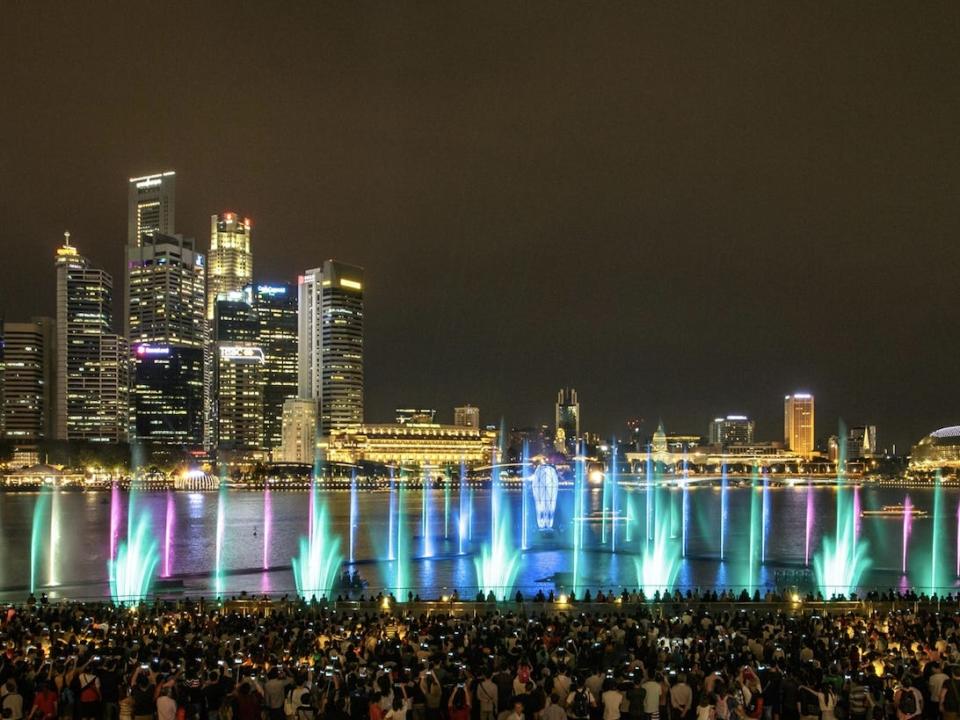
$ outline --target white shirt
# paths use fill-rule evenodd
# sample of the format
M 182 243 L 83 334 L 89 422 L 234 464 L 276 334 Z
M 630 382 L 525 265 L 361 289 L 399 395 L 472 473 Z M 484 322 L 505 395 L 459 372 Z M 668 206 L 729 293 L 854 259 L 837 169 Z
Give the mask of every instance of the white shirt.
M 617 690 L 611 689 L 602 693 L 603 713 L 603 720 L 619 720 L 620 716 L 620 707 L 623 697 Z

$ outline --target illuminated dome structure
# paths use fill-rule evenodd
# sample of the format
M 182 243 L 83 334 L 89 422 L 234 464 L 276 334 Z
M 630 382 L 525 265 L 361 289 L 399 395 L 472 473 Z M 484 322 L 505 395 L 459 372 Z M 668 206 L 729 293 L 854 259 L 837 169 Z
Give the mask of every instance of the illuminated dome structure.
M 960 425 L 940 428 L 926 436 L 913 446 L 911 453 L 910 468 L 917 469 L 956 468 L 960 467 Z

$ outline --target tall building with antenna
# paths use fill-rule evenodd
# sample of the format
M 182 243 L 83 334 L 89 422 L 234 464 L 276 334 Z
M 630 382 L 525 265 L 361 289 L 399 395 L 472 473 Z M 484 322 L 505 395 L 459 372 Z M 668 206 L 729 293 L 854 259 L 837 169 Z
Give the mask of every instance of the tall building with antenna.
M 56 332 L 56 378 L 54 435 L 56 439 L 105 443 L 125 442 L 128 436 L 128 345 L 124 339 L 113 332 L 113 279 L 106 271 L 93 267 L 71 242 L 69 232 L 64 232 L 64 244 L 56 251 L 57 297 Z

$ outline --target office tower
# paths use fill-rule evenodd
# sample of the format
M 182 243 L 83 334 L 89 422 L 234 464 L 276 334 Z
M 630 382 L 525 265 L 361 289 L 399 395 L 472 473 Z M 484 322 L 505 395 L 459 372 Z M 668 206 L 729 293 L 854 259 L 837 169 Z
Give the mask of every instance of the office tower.
M 814 398 L 812 394 L 806 393 L 796 393 L 785 396 L 784 409 L 784 430 L 785 444 L 788 449 L 801 456 L 810 458 L 813 454 L 815 449 L 814 431 L 815 427 Z
M 436 413 L 436 409 L 421 408 L 423 409 L 413 408 L 397 408 L 395 411 L 396 423 L 401 425 L 410 424 L 433 424 Z
M 215 304 L 214 319 L 214 355 L 215 359 L 213 385 L 213 437 L 216 447 L 221 450 L 253 451 L 263 448 L 263 381 L 264 353 L 259 344 L 259 321 L 253 305 L 250 287 L 243 291 L 223 293 Z
M 65 243 L 56 252 L 57 289 L 56 368 L 56 384 L 54 437 L 69 441 L 122 442 L 127 440 L 128 412 L 128 347 L 126 341 L 112 332 L 113 312 L 113 280 L 104 270 L 93 268 L 69 241 L 69 233 L 65 233 Z
M 205 340 L 205 302 L 205 257 L 196 250 L 194 239 L 175 235 L 155 234 L 141 238 L 141 243 L 127 247 L 127 303 L 126 334 L 132 346 L 141 343 L 160 343 L 202 348 Z
M 461 427 L 471 427 L 478 430 L 480 426 L 479 419 L 479 408 L 467 404 L 467 405 L 454 408 L 454 425 Z
M 325 438 L 334 430 L 363 423 L 363 269 L 328 259 L 322 267 L 309 270 L 299 278 L 299 327 L 298 372 L 300 397 L 316 399 L 319 405 L 319 434 Z
M 226 293 L 241 291 L 252 283 L 251 224 L 250 218 L 241 218 L 233 211 L 211 216 L 211 237 L 207 268 L 207 317 L 209 321 L 214 318 L 215 306 L 218 298 Z
M 206 336 L 205 298 L 205 257 L 197 251 L 193 238 L 156 233 L 141 236 L 139 244 L 128 246 L 126 251 L 127 331 L 131 346 L 131 424 L 136 442 L 199 448 L 203 440 L 204 349 Z
M 564 388 L 559 391 L 555 408 L 555 424 L 557 444 L 561 445 L 565 444 L 569 446 L 575 444 L 580 435 L 580 409 L 576 389 Z
M 206 314 L 209 336 L 206 348 L 204 405 L 205 427 L 204 436 L 206 445 L 211 448 L 215 441 L 216 429 L 214 388 L 216 368 L 220 360 L 215 357 L 214 346 L 215 341 L 213 323 L 218 299 L 230 293 L 242 292 L 252 283 L 251 224 L 249 219 L 240 217 L 234 212 L 226 212 L 211 216 L 210 248 L 207 266 L 207 295 Z
M 297 396 L 298 388 L 297 350 L 298 344 L 297 291 L 293 283 L 257 285 L 254 294 L 254 304 L 259 323 L 259 345 L 264 352 L 263 389 L 264 447 L 268 449 L 280 448 L 282 440 L 282 421 L 285 399 Z
M 2 424 L 4 437 L 18 444 L 34 444 L 41 440 L 51 438 L 53 415 L 52 408 L 55 323 L 52 318 L 34 318 L 29 322 L 3 322 L 2 353 L 2 392 Z
M 719 417 L 710 422 L 708 434 L 709 444 L 724 447 L 732 445 L 751 445 L 754 441 L 754 422 L 744 415 L 728 415 L 724 417 Z
M 128 246 L 138 246 L 144 236 L 151 236 L 155 233 L 171 235 L 175 232 L 175 171 L 166 172 L 130 179 L 128 193 Z
M 875 425 L 867 425 L 865 426 L 858 426 L 849 428 L 847 436 L 847 457 L 852 460 L 856 459 L 860 459 L 873 456 L 879 452 L 877 444 L 877 431 Z
M 314 463 L 317 422 L 316 402 L 312 399 L 288 398 L 284 401 L 282 417 L 282 439 L 280 457 L 281 462 L 308 464 Z
M 202 348 L 178 345 L 141 343 L 131 347 L 131 428 L 134 439 L 141 442 L 199 448 L 203 438 L 203 386 L 204 352 Z

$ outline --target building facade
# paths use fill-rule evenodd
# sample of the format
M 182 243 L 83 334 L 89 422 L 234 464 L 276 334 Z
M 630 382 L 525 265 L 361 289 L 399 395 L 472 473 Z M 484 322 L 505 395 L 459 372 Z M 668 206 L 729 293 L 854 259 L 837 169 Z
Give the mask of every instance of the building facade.
M 112 331 L 113 315 L 113 280 L 105 271 L 91 267 L 89 261 L 69 242 L 69 233 L 65 233 L 65 241 L 56 254 L 57 291 L 56 346 L 56 379 L 54 437 L 66 441 L 125 442 L 128 435 L 128 350 L 126 341 Z
M 454 425 L 461 427 L 467 427 L 479 429 L 480 425 L 480 421 L 479 408 L 467 404 L 466 405 L 454 408 Z
M 428 408 L 397 408 L 395 411 L 396 424 L 432 424 L 435 422 L 436 410 Z
M 354 463 L 363 461 L 405 467 L 433 467 L 454 466 L 463 463 L 467 468 L 489 463 L 496 450 L 497 432 L 449 425 L 419 425 L 379 424 L 374 425 L 357 425 L 336 430 L 330 435 L 327 447 L 326 458 L 332 462 Z
M 287 399 L 298 396 L 297 348 L 298 344 L 297 289 L 292 283 L 258 284 L 254 289 L 253 300 L 259 324 L 259 344 L 264 354 L 263 379 L 263 436 L 265 449 L 279 449 L 282 443 L 284 405 Z
M 710 422 L 708 433 L 708 444 L 724 447 L 731 445 L 749 445 L 754 443 L 754 422 L 744 415 L 728 415 L 724 417 L 716 418 Z
M 562 388 L 558 393 L 555 409 L 555 443 L 559 449 L 566 448 L 573 448 L 580 436 L 580 408 L 576 390 L 571 388 Z
M 4 437 L 19 445 L 35 445 L 38 441 L 52 437 L 55 321 L 51 318 L 33 318 L 29 323 L 3 322 L 2 355 L 0 362 L 3 377 L 0 385 L 2 417 L 0 421 Z
M 363 359 L 363 272 L 361 268 L 328 259 L 322 267 L 309 270 L 299 279 L 298 358 L 298 383 L 300 398 L 312 398 L 318 402 L 318 419 L 320 436 L 326 437 L 333 431 L 361 424 L 363 420 L 364 392 Z
M 128 188 L 128 246 L 137 246 L 144 236 L 151 236 L 156 233 L 170 235 L 175 232 L 175 171 L 163 172 L 136 178 L 130 178 Z
M 807 393 L 795 393 L 784 397 L 784 440 L 786 448 L 802 457 L 809 458 L 815 453 L 815 416 L 814 395 Z
M 207 332 L 205 312 L 205 257 L 197 251 L 194 239 L 155 232 L 141 237 L 139 244 L 127 246 L 127 330 L 131 343 L 131 427 L 135 442 L 177 445 L 198 449 L 203 444 L 203 392 L 204 366 L 203 355 Z
M 871 457 L 879 453 L 879 449 L 877 443 L 877 430 L 875 425 L 867 425 L 863 426 L 857 426 L 849 428 L 847 436 L 847 458 L 853 460 Z
M 200 446 L 203 435 L 203 381 L 204 353 L 202 348 L 172 345 L 142 344 L 132 346 L 131 361 L 131 429 L 135 439 L 145 442 L 196 448 Z
M 207 268 L 207 319 L 213 320 L 216 300 L 223 294 L 241 291 L 252 283 L 253 259 L 251 249 L 251 222 L 249 218 L 242 218 L 234 212 L 226 212 L 211 216 L 211 237 Z
M 289 463 L 310 464 L 314 462 L 316 442 L 317 420 L 317 404 L 313 399 L 288 398 L 284 401 L 282 419 L 282 440 L 279 461 Z
M 251 451 L 262 449 L 264 444 L 263 397 L 265 355 L 259 343 L 260 327 L 257 313 L 253 306 L 251 290 L 248 286 L 244 291 L 223 293 L 215 304 L 214 325 L 214 346 L 213 421 L 215 446 L 220 450 Z

